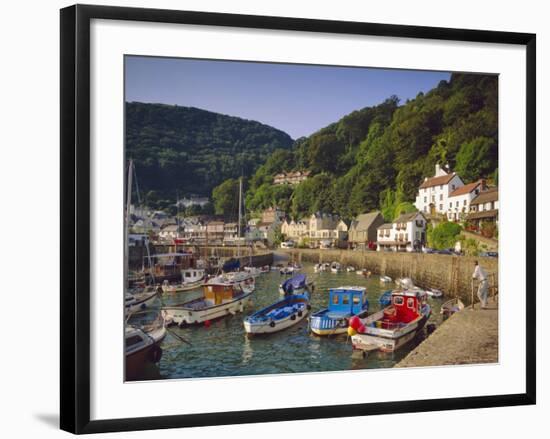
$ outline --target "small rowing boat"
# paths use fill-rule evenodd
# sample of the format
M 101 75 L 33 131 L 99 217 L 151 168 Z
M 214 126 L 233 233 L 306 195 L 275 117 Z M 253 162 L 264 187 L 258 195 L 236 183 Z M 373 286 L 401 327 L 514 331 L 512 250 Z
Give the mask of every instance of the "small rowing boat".
M 306 292 L 302 294 L 292 294 L 279 301 L 264 308 L 245 318 L 243 323 L 245 331 L 249 335 L 274 333 L 288 328 L 297 324 L 306 317 L 310 308 L 309 301 L 309 294 Z
M 440 314 L 441 314 L 445 317 L 450 317 L 451 315 L 464 309 L 465 307 L 464 303 L 458 298 L 454 298 L 443 303 L 441 307 Z
M 383 275 L 384 276 L 380 276 L 380 282 L 383 283 L 388 283 L 392 281 L 391 277 Z

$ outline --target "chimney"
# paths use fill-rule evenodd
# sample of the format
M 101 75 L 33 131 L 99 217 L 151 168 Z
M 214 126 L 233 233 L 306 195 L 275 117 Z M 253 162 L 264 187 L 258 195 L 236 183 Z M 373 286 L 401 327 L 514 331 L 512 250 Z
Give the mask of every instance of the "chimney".
M 435 174 L 437 177 L 440 173 L 440 167 L 439 163 L 436 163 L 435 168 Z

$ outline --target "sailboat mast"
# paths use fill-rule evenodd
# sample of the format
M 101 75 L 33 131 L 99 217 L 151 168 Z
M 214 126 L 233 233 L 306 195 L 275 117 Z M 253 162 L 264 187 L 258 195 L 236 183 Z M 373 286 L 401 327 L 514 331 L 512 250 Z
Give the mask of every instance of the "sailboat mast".
M 127 182 L 126 207 L 125 230 L 125 269 L 126 271 L 125 276 L 127 283 L 128 281 L 129 257 L 129 228 L 130 220 L 131 198 L 132 187 L 133 165 L 133 161 L 134 160 L 130 159 L 129 164 Z
M 242 222 L 241 216 L 242 196 L 242 177 L 240 177 L 239 182 L 239 197 L 238 218 L 238 226 L 237 247 L 237 255 L 240 256 L 240 248 L 241 228 L 241 220 Z

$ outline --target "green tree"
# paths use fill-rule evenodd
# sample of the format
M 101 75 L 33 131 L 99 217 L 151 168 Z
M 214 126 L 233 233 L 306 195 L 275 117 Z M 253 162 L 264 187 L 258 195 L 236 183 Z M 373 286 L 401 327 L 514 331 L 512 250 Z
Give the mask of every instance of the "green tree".
M 216 214 L 225 216 L 226 218 L 233 217 L 238 213 L 239 181 L 237 179 L 228 179 L 213 189 L 212 196 L 215 212 Z
M 440 223 L 435 227 L 429 226 L 427 233 L 428 245 L 433 248 L 440 249 L 450 248 L 454 246 L 460 235 L 462 228 L 459 224 L 452 222 L 445 221 Z
M 461 147 L 456 157 L 456 172 L 466 181 L 473 181 L 481 177 L 487 177 L 494 171 L 497 160 L 498 148 L 494 139 L 485 137 L 478 137 L 469 142 L 464 143 Z

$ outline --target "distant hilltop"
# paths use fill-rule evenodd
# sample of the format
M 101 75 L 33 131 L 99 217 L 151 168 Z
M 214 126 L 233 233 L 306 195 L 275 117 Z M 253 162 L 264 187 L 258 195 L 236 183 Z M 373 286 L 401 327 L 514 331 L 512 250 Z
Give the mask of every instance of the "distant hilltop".
M 193 194 L 199 197 L 210 197 L 213 188 L 228 178 L 252 175 L 275 149 L 290 149 L 294 140 L 285 132 L 259 122 L 221 114 L 196 108 L 171 105 L 130 102 L 126 105 L 126 157 L 134 160 L 140 190 L 144 196 L 145 203 L 154 207 L 163 208 L 175 204 L 178 194 L 180 198 Z

